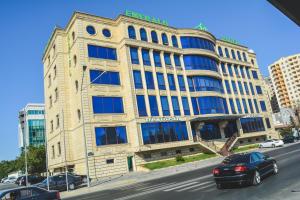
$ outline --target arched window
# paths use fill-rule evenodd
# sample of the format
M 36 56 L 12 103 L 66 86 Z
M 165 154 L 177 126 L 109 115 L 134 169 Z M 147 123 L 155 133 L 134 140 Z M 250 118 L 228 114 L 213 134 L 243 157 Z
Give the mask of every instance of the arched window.
M 129 26 L 128 29 L 128 34 L 129 38 L 134 39 L 136 39 L 136 35 L 135 30 L 133 26 Z
M 154 43 L 158 43 L 158 39 L 157 34 L 155 31 L 151 31 L 151 36 L 153 44 Z
M 240 60 L 242 60 L 241 56 L 240 51 L 237 51 L 238 60 L 242 61 Z
M 235 51 L 232 49 L 231 50 L 231 54 L 233 59 L 236 59 Z
M 178 47 L 178 43 L 177 38 L 174 34 L 171 38 L 172 40 L 173 47 Z
M 218 50 L 218 52 L 221 57 L 223 57 L 223 52 L 221 47 L 219 45 Z
M 245 52 L 242 53 L 244 61 L 247 62 L 247 58 Z
M 225 53 L 227 58 L 230 58 L 229 53 L 227 48 L 225 48 Z
M 164 45 L 168 45 L 168 39 L 166 34 L 164 33 L 162 33 L 161 37 L 162 35 L 162 41 Z
M 147 34 L 144 28 L 141 28 L 140 31 L 140 37 L 142 41 L 146 41 L 147 42 L 148 41 L 147 36 Z

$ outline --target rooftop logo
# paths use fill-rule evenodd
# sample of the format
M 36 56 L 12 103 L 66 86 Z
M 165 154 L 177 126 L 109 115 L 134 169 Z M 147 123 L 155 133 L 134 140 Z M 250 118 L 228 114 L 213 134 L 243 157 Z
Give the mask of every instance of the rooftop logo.
M 207 27 L 203 24 L 201 23 L 195 27 L 193 28 L 203 31 L 208 31 Z
M 227 37 L 221 37 L 221 40 L 226 42 L 238 45 L 240 44 L 237 40 Z
M 140 13 L 129 10 L 126 10 L 125 13 L 126 16 L 139 19 L 153 23 L 159 24 L 162 25 L 168 26 L 168 22 L 166 20 L 162 20 L 158 18 L 146 15 L 144 15 Z

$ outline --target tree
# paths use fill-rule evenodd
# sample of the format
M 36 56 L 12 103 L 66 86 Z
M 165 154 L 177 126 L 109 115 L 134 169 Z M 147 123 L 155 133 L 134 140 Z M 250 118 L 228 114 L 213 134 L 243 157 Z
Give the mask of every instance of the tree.
M 287 135 L 292 135 L 292 128 L 290 127 L 286 128 L 284 128 L 279 131 L 281 136 L 281 137 L 285 137 Z

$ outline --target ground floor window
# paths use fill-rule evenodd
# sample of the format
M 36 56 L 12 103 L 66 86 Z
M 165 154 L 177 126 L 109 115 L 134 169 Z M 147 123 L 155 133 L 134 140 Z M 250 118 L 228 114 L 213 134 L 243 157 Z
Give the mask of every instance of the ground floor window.
M 186 122 L 159 122 L 155 123 L 142 123 L 141 126 L 142 135 L 144 144 L 152 144 L 170 142 L 177 141 L 188 140 L 188 135 L 187 131 Z
M 238 132 L 237 127 L 236 121 L 229 121 L 224 130 L 225 136 L 227 138 L 231 137 L 233 134 Z
M 96 127 L 95 129 L 96 141 L 96 145 L 98 146 L 114 144 L 120 144 L 127 143 L 126 129 L 125 126 L 120 126 L 118 127 Z
M 249 133 L 254 132 L 265 131 L 264 122 L 263 124 L 263 119 L 261 117 L 258 117 L 254 118 L 241 118 L 240 120 L 242 127 L 244 133 Z
M 200 130 L 200 134 L 202 139 L 206 140 L 219 139 L 221 138 L 221 135 L 219 127 L 217 123 L 205 123 L 201 129 Z

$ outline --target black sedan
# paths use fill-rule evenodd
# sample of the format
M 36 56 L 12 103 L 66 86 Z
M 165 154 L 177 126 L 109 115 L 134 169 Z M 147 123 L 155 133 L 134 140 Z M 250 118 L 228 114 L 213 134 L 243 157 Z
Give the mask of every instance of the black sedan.
M 261 183 L 261 179 L 266 176 L 270 174 L 278 174 L 278 167 L 276 163 L 276 160 L 270 157 L 259 152 L 252 152 L 250 153 L 240 154 L 236 154 L 229 156 L 217 167 L 213 169 L 213 173 L 217 188 L 221 189 L 226 185 L 238 184 L 240 185 L 244 184 L 257 185 Z
M 34 175 L 28 175 L 27 178 L 28 186 L 31 185 L 38 183 L 39 183 L 45 179 L 45 177 Z M 18 178 L 15 183 L 16 184 L 20 186 L 26 186 L 26 176 L 22 176 L 18 177 Z
M 18 199 L 27 200 L 60 200 L 60 193 L 57 191 L 48 191 L 40 188 L 34 187 L 19 187 L 21 188 L 16 188 L 8 190 L 0 191 L 0 199 L 3 200 L 20 200 Z
M 287 135 L 283 138 L 283 142 L 286 144 L 287 143 L 294 143 L 295 141 L 295 137 L 291 135 Z
M 47 183 L 49 178 L 49 188 L 52 190 L 57 190 L 62 191 L 67 190 L 67 184 L 66 184 L 68 181 L 68 188 L 69 190 L 73 190 L 77 187 L 81 185 L 83 183 L 80 177 L 77 177 L 69 174 L 68 173 L 67 178 L 65 174 L 61 174 L 53 176 L 52 176 L 47 179 L 47 177 L 43 182 L 36 184 L 35 185 L 35 186 L 46 189 L 48 188 L 48 184 Z

